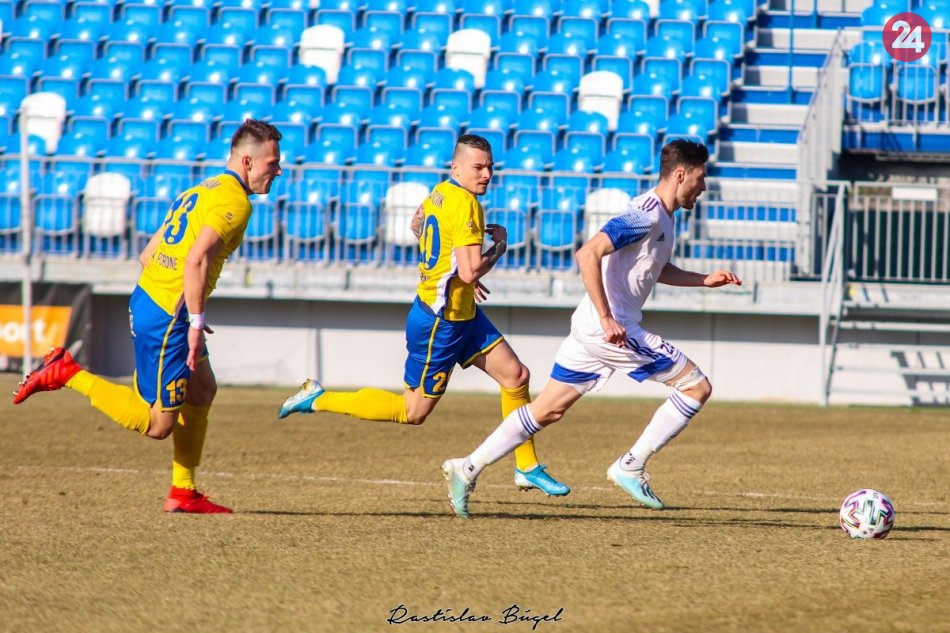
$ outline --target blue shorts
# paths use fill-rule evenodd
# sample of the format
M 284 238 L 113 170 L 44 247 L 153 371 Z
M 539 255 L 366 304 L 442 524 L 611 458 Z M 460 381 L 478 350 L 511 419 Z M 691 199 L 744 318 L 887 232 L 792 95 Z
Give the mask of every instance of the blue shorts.
M 406 325 L 407 357 L 405 365 L 404 384 L 410 389 L 422 388 L 422 395 L 432 398 L 441 397 L 444 393 L 453 369 L 456 364 L 464 368 L 472 364 L 479 355 L 486 353 L 505 339 L 480 308 L 476 307 L 476 314 L 473 319 L 465 321 L 449 321 L 437 316 L 417 298 L 408 313 Z
M 150 296 L 140 287 L 136 287 L 130 298 L 129 309 L 130 328 L 132 333 L 135 357 L 135 371 L 133 383 L 140 397 L 151 406 L 161 399 L 161 411 L 177 410 L 184 404 L 188 383 L 191 373 L 186 364 L 189 350 L 187 337 L 189 325 L 184 305 L 176 317 L 171 316 L 156 304 Z

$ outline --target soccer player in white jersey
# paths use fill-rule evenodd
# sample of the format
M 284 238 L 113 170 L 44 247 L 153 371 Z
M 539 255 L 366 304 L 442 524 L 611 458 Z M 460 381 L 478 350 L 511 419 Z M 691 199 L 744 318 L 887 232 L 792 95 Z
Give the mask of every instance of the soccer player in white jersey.
M 656 187 L 632 200 L 626 212 L 608 221 L 575 255 L 587 293 L 573 313 L 571 332 L 558 351 L 549 382 L 534 401 L 514 411 L 467 457 L 446 460 L 442 466 L 453 510 L 459 517 L 468 518 L 468 501 L 480 472 L 548 425 L 561 419 L 567 410 L 586 393 L 598 390 L 615 371 L 621 371 L 640 383 L 648 379 L 668 385 L 674 389 L 665 403 L 660 406 L 632 448 L 609 467 L 606 475 L 645 508 L 661 509 L 665 506 L 648 484 L 649 477 L 645 470 L 648 459 L 684 430 L 711 395 L 712 385 L 700 369 L 676 347 L 655 334 L 641 329 L 642 307 L 657 282 L 675 286 L 718 287 L 742 282 L 734 273 L 724 269 L 707 274 L 682 270 L 669 262 L 674 248 L 674 212 L 680 208 L 692 209 L 704 189 L 708 150 L 702 144 L 676 139 L 662 148 L 660 180 Z

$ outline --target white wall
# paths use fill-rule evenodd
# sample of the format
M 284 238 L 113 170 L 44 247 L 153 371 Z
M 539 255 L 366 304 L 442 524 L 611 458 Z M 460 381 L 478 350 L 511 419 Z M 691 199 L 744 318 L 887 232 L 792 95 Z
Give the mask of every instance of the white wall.
M 409 300 L 404 304 L 223 299 L 215 297 L 206 310 L 215 333 L 209 337 L 209 349 L 216 374 L 221 384 L 272 384 L 292 386 L 312 375 L 332 387 L 371 386 L 401 391 L 405 350 L 403 326 Z M 717 398 L 728 400 L 762 400 L 820 402 L 820 358 L 816 317 L 654 312 L 647 315 L 643 325 L 677 345 L 710 376 Z M 563 308 L 504 308 L 487 308 L 488 313 L 532 373 L 532 390 L 535 394 L 544 386 L 559 344 L 568 331 L 571 311 Z M 132 349 L 128 334 L 126 297 L 100 295 L 94 298 L 91 369 L 107 375 L 131 375 Z M 661 396 L 667 388 L 650 384 L 641 385 L 624 376 L 615 376 L 601 393 L 610 396 Z M 453 373 L 451 389 L 495 392 L 495 384 L 475 368 Z

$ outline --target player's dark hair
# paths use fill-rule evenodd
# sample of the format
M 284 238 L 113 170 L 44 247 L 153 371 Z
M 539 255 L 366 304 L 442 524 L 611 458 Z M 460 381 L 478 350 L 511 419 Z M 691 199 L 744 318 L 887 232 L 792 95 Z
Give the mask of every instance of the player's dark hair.
M 488 140 L 482 136 L 471 134 L 464 134 L 458 138 L 453 154 L 453 157 L 458 154 L 459 150 L 462 145 L 490 153 L 492 152 L 491 146 Z
M 678 167 L 682 166 L 689 167 L 695 167 L 703 165 L 708 161 L 709 153 L 705 145 L 695 142 L 682 139 L 676 139 L 666 144 L 661 150 L 660 169 L 660 178 L 666 178 Z
M 266 122 L 250 118 L 245 120 L 232 136 L 231 145 L 231 150 L 249 141 L 255 144 L 262 144 L 271 140 L 278 142 L 282 139 L 282 133 L 274 126 Z

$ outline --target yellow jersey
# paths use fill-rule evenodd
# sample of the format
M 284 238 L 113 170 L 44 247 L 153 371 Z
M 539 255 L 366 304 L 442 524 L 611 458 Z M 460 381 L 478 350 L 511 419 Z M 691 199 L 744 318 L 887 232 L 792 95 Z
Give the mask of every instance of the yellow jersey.
M 458 266 L 454 251 L 456 247 L 483 244 L 485 225 L 483 208 L 476 197 L 453 180 L 448 180 L 437 185 L 423 202 L 424 218 L 423 230 L 420 240 L 420 279 L 417 291 L 420 300 L 436 314 L 447 320 L 454 321 L 471 320 L 475 315 L 474 284 L 466 284 L 457 278 Z
M 208 179 L 179 195 L 171 206 L 163 223 L 158 230 L 163 236 L 140 276 L 138 284 L 160 307 L 173 316 L 177 313 L 183 302 L 185 260 L 201 229 L 206 226 L 212 228 L 223 240 L 224 246 L 210 263 L 205 294 L 206 300 L 214 289 L 225 260 L 240 246 L 249 221 L 252 207 L 248 197 L 250 193 L 238 175 L 229 170 L 222 174 Z

